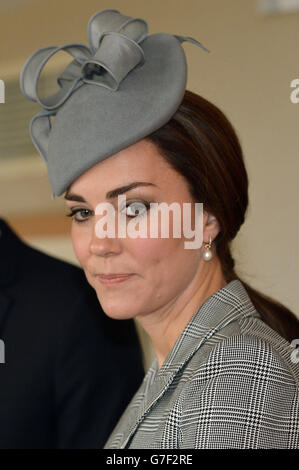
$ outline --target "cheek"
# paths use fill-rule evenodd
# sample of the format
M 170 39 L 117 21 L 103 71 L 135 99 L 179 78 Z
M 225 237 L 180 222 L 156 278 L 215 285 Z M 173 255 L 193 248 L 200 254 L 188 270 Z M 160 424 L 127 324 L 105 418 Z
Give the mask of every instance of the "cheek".
M 132 259 L 138 260 L 138 264 L 137 268 L 141 277 L 141 281 L 138 285 L 138 290 L 134 289 L 133 298 L 128 295 L 128 310 L 130 305 L 134 304 L 139 312 L 145 313 L 153 311 L 162 307 L 175 299 L 183 293 L 186 289 L 193 279 L 199 267 L 199 259 L 197 250 L 186 250 L 184 247 L 184 239 L 174 238 L 172 239 L 145 239 L 127 240 L 126 243 Z
M 146 279 L 152 283 L 152 286 L 159 290 L 165 288 L 165 284 L 169 284 L 171 279 L 176 283 L 183 277 L 186 277 L 186 272 L 193 271 L 197 268 L 198 264 L 196 250 L 186 250 L 184 247 L 184 238 L 150 238 L 144 239 L 140 238 L 135 240 L 129 239 L 126 240 L 126 247 L 132 259 L 136 260 L 141 274 Z
M 141 267 L 146 268 L 154 267 L 162 263 L 164 265 L 170 260 L 172 256 L 179 247 L 180 243 L 178 240 L 172 239 L 146 238 L 144 239 L 140 238 L 135 239 L 126 239 L 126 246 L 127 250 L 131 253 L 132 258 L 136 259 Z

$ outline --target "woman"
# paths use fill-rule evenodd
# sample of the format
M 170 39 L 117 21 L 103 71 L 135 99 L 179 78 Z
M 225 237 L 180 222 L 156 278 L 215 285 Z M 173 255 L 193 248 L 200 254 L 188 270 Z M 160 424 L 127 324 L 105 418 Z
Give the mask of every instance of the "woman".
M 65 197 L 72 219 L 72 240 L 76 255 L 105 312 L 109 317 L 121 319 L 135 318 L 150 336 L 156 356 L 143 382 L 107 442 L 104 448 L 299 448 L 299 368 L 289 341 L 299 337 L 298 319 L 287 308 L 253 289 L 237 277 L 229 246 L 244 221 L 248 200 L 248 180 L 239 141 L 231 125 L 220 110 L 203 98 L 185 89 L 185 64 L 180 41 L 195 39 L 179 36 L 153 35 L 146 39 L 141 20 L 133 21 L 112 9 L 95 14 L 88 25 L 92 57 L 80 62 L 84 77 L 73 82 L 74 88 L 62 88 L 69 74 L 63 73 L 61 81 L 62 94 L 42 103 L 46 111 L 33 120 L 31 130 L 33 141 L 46 161 L 54 196 L 66 191 Z M 203 246 L 186 250 L 187 235 L 176 237 L 171 228 L 174 216 L 167 221 L 171 235 L 162 238 L 163 213 L 158 221 L 158 237 L 120 236 L 120 213 L 125 214 L 127 227 L 134 220 L 141 225 L 151 226 L 150 214 L 156 210 L 153 203 L 191 207 L 192 225 L 196 224 L 196 203 L 203 203 L 202 234 Z M 122 53 L 122 65 L 132 63 L 140 51 L 143 60 L 135 68 L 120 74 L 112 50 L 114 41 L 125 41 L 127 48 L 135 41 L 131 54 Z M 102 209 L 110 203 L 118 213 L 116 235 L 103 237 Z M 23 71 L 23 92 L 30 98 L 30 85 L 34 80 L 33 67 L 36 56 L 32 56 Z M 126 204 L 119 207 L 116 198 L 126 195 Z M 119 22 L 111 34 L 112 27 L 111 17 Z M 105 38 L 113 41 L 105 51 Z M 52 128 L 50 114 L 56 114 Z M 114 212 L 106 224 L 117 218 Z M 73 54 L 79 64 L 78 49 Z M 182 227 L 182 220 L 172 228 Z

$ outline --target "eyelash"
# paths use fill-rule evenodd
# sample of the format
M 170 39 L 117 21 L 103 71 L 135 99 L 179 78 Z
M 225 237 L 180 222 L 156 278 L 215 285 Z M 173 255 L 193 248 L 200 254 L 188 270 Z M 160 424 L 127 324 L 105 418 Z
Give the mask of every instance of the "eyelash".
M 93 212 L 94 211 L 90 211 L 87 209 L 82 209 L 78 208 L 76 209 L 72 209 L 70 213 L 66 214 L 67 217 L 71 217 L 74 218 L 75 222 L 80 223 L 84 222 L 88 219 L 83 220 L 79 220 L 74 217 L 77 213 L 81 213 L 85 211 L 89 212 Z
M 141 204 L 141 203 L 145 206 L 145 210 L 141 214 L 135 215 L 127 215 L 127 218 L 131 219 L 134 218 L 142 217 L 150 208 L 150 204 L 148 202 L 144 201 L 135 201 L 133 202 L 127 203 L 125 207 L 127 208 L 132 205 L 135 204 Z M 71 217 L 73 218 L 75 222 L 80 223 L 86 222 L 88 220 L 87 218 L 83 220 L 79 220 L 74 217 L 77 213 L 81 213 L 85 211 L 86 212 L 92 213 L 94 212 L 87 209 L 78 208 L 76 209 L 71 209 L 71 213 L 66 214 L 67 217 Z

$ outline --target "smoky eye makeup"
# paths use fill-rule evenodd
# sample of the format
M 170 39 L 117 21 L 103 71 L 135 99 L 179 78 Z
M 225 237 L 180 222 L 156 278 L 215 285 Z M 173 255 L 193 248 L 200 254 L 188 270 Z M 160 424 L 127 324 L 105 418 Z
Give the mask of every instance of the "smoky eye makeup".
M 85 222 L 94 212 L 88 209 L 84 208 L 71 208 L 69 213 L 65 215 L 68 217 L 70 217 L 77 222 L 82 223 L 80 222 Z
M 127 202 L 119 210 L 120 213 L 124 213 L 128 219 L 136 218 L 144 216 L 150 208 L 150 202 L 143 200 L 132 200 Z M 84 222 L 94 215 L 94 211 L 86 208 L 74 207 L 76 208 L 70 208 L 70 212 L 66 214 L 67 217 L 71 217 L 76 222 L 80 223 Z
M 142 200 L 134 200 L 126 203 L 120 211 L 121 213 L 125 212 L 127 217 L 130 218 L 134 218 L 141 217 L 147 213 L 150 208 L 150 203 L 146 201 Z

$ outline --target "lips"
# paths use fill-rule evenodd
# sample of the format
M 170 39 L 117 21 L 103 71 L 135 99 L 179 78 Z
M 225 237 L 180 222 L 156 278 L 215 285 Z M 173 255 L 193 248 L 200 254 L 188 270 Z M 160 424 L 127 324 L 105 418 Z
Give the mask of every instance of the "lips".
M 127 277 L 131 275 L 132 274 L 127 273 L 121 274 L 123 273 L 116 273 L 112 274 L 99 274 L 98 277 L 105 279 L 112 279 L 116 278 Z
M 109 285 L 117 284 L 123 282 L 124 282 L 132 277 L 135 274 L 123 274 L 117 273 L 115 274 L 111 274 L 107 275 L 101 274 L 96 276 L 102 284 Z

